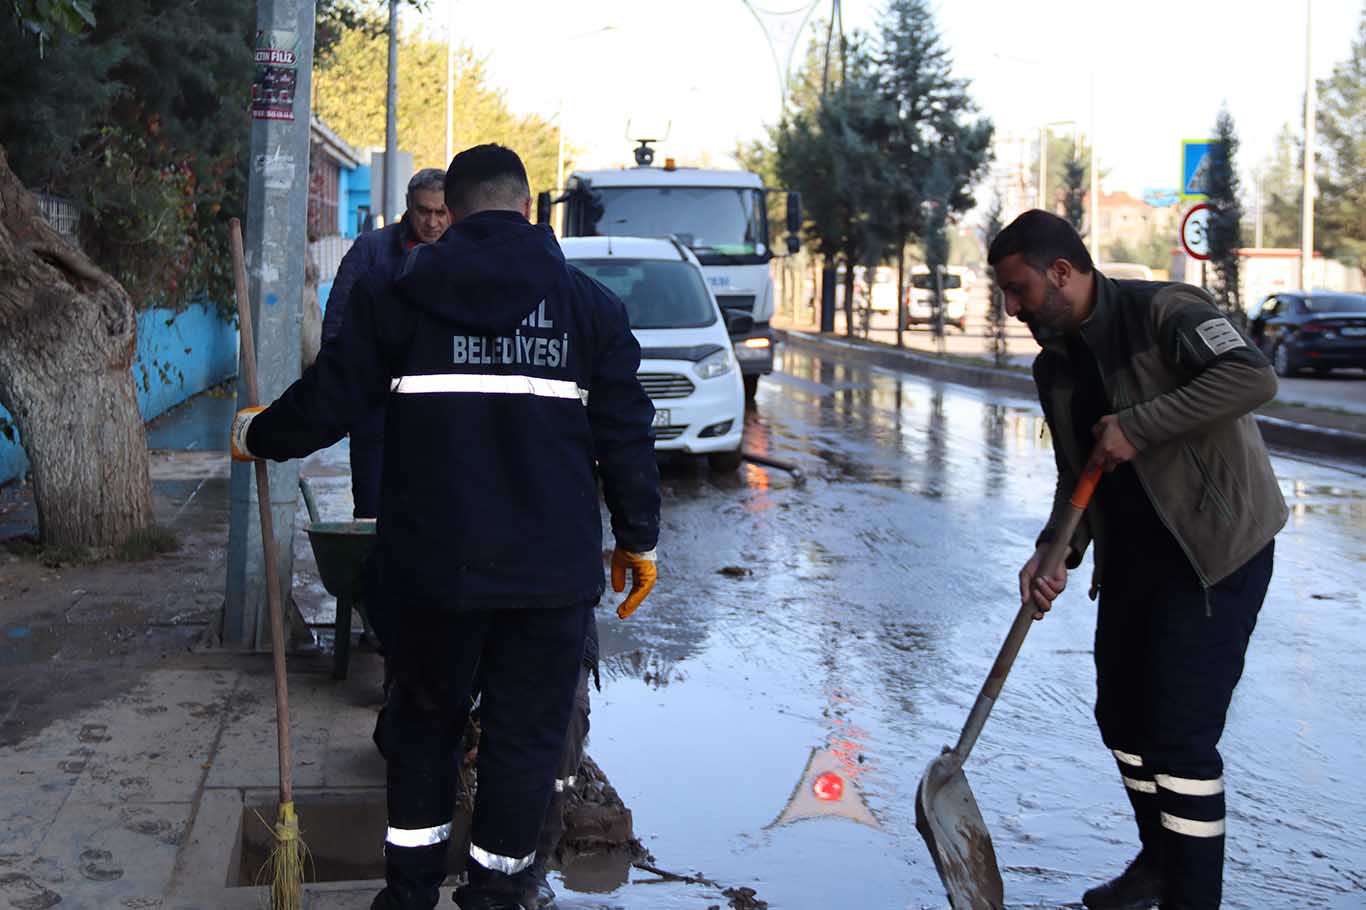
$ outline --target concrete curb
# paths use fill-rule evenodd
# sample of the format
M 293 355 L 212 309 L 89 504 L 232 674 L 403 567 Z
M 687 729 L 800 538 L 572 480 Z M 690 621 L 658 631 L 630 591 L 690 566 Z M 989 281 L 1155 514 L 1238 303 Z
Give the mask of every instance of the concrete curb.
M 838 338 L 779 328 L 776 332 L 780 340 L 798 347 L 835 352 L 858 361 L 911 372 L 937 380 L 1004 391 L 1033 399 L 1037 395 L 1032 376 L 1021 372 L 961 362 L 862 340 Z M 1268 445 L 1281 450 L 1327 456 L 1337 460 L 1366 466 L 1366 434 L 1287 420 L 1258 413 L 1255 417 Z

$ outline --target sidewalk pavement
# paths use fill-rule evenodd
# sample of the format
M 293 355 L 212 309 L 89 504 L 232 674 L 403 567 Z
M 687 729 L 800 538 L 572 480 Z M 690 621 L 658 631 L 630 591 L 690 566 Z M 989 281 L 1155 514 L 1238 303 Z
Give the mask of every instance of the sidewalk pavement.
M 153 452 L 153 473 L 156 520 L 179 537 L 179 551 L 145 562 L 47 566 L 32 557 L 0 554 L 0 816 L 0 908 L 261 908 L 263 889 L 240 886 L 256 874 L 242 859 L 243 833 L 251 829 L 253 808 L 272 822 L 277 806 L 277 757 L 273 679 L 269 655 L 205 649 L 200 641 L 222 605 L 228 508 L 228 458 L 218 452 Z M 328 654 L 291 655 L 289 676 L 296 794 L 308 840 L 309 805 L 321 801 L 371 807 L 368 830 L 345 833 L 343 847 L 367 846 L 373 871 L 383 836 L 383 763 L 369 739 L 380 702 L 381 668 L 375 654 L 354 652 L 349 679 L 332 681 Z M 350 881 L 309 886 L 308 908 L 367 908 L 380 883 Z M 25 488 L 8 488 L 0 510 L 0 538 L 24 524 Z M 323 848 L 336 852 L 336 831 L 314 830 Z
M 842 355 L 951 382 L 1003 390 L 1031 398 L 1037 395 L 1029 369 L 1038 346 L 1024 328 L 1010 325 L 1007 332 L 1007 367 L 995 367 L 984 326 L 970 323 L 966 333 L 949 330 L 943 352 L 930 332 L 921 330 L 903 332 L 903 349 L 895 346 L 895 332 L 874 327 L 869 338 L 850 338 L 838 332 L 823 334 L 812 327 L 777 315 L 772 324 L 787 341 L 809 347 L 839 351 Z M 1353 396 L 1339 402 L 1349 407 L 1315 405 L 1318 397 L 1301 391 L 1325 380 L 1313 379 L 1281 380 L 1282 393 L 1255 414 L 1267 444 L 1282 450 L 1358 465 L 1366 464 L 1366 374 L 1349 373 L 1340 383 L 1349 396 L 1359 383 L 1361 404 Z
M 269 904 L 266 889 L 253 885 L 263 860 L 262 822 L 273 824 L 278 804 L 276 716 L 270 655 L 204 647 L 204 637 L 221 610 L 226 574 L 229 462 L 225 452 L 152 450 L 155 520 L 178 537 L 179 550 L 139 563 L 60 564 L 52 555 L 14 554 L 15 535 L 36 530 L 29 486 L 0 487 L 0 820 L 0 910 L 182 908 L 186 910 L 259 910 Z M 382 665 L 374 652 L 353 648 L 348 680 L 331 679 L 331 654 L 316 649 L 288 656 L 295 799 L 319 881 L 305 888 L 306 910 L 365 910 L 381 886 L 385 767 L 370 738 L 381 701 Z M 340 445 L 305 462 L 327 515 L 350 509 L 344 447 Z M 294 595 L 310 624 L 329 624 L 333 607 L 317 580 L 305 534 L 296 534 Z M 227 424 L 212 413 L 225 407 L 208 398 L 152 427 L 148 438 L 184 445 L 201 438 L 192 427 L 209 427 L 216 438 Z M 631 898 L 628 885 L 604 904 L 595 895 L 561 894 L 566 910 L 654 905 Z M 685 898 L 673 885 L 648 889 L 651 894 Z M 693 886 L 691 902 L 719 903 Z

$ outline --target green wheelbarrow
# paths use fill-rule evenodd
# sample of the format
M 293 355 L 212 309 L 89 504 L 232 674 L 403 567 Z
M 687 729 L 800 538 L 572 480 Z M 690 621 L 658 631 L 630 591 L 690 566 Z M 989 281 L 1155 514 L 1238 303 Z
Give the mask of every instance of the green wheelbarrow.
M 346 679 L 350 657 L 352 609 L 359 611 L 365 624 L 370 624 L 360 593 L 362 563 L 370 553 L 376 540 L 376 522 L 372 519 L 332 522 L 320 522 L 315 499 L 307 479 L 300 476 L 299 481 L 309 518 L 306 528 L 321 580 L 327 592 L 336 598 L 335 643 L 332 677 L 338 680 Z

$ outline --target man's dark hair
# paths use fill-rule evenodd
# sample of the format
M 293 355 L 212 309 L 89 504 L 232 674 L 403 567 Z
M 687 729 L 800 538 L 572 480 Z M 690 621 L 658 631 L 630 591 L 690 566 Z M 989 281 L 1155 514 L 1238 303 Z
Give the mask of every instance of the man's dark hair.
M 1093 271 L 1093 261 L 1082 239 L 1069 222 L 1054 214 L 1034 208 L 1022 214 L 998 233 L 991 243 L 988 253 L 988 265 L 995 266 L 1010 255 L 1019 254 L 1031 268 L 1043 274 L 1056 259 L 1065 259 L 1084 275 Z
M 420 170 L 412 176 L 407 185 L 407 198 L 410 203 L 413 193 L 420 191 L 444 191 L 445 177 L 445 172 L 437 168 L 426 168 Z
M 454 212 L 469 212 L 487 209 L 510 209 L 519 207 L 531 194 L 526 170 L 520 158 L 513 150 L 494 143 L 490 143 L 465 149 L 453 158 L 445 176 L 444 191 L 447 207 Z

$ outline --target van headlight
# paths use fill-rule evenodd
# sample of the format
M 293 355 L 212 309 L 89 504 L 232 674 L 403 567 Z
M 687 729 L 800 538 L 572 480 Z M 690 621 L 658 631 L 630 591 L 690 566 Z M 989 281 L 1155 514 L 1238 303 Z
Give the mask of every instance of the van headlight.
M 698 376 L 703 379 L 709 379 L 718 377 L 730 372 L 733 367 L 731 352 L 727 349 L 722 349 L 712 354 L 695 364 L 694 369 Z

